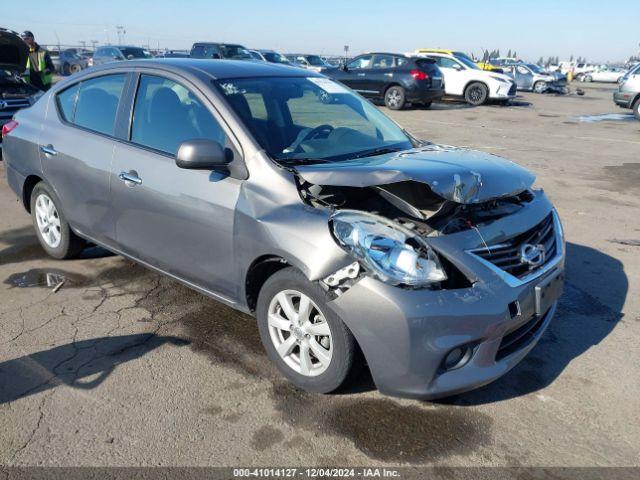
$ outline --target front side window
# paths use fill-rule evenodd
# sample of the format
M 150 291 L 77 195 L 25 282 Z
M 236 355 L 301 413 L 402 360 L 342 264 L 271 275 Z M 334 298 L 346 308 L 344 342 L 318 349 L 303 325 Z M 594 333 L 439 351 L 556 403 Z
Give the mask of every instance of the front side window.
M 317 55 L 307 55 L 306 58 L 307 62 L 312 66 L 321 67 L 327 66 L 327 64 L 323 61 L 321 57 Z
M 274 52 L 267 52 L 262 54 L 264 55 L 264 56 L 267 60 L 268 61 L 272 63 L 277 63 L 286 64 L 290 63 L 288 59 L 284 55 Z
M 126 74 L 113 74 L 93 78 L 83 81 L 63 91 L 57 95 L 57 101 L 60 113 L 66 121 L 90 130 L 108 135 L 113 135 L 118 106 L 125 83 Z
M 261 146 L 277 161 L 284 163 L 303 161 L 335 161 L 364 156 L 379 149 L 397 150 L 411 148 L 411 142 L 404 132 L 374 106 L 338 83 L 326 78 L 304 77 L 278 78 L 231 79 L 217 80 L 215 84 Z
M 371 64 L 372 56 L 370 55 L 365 55 L 355 59 L 352 61 L 347 65 L 348 69 L 361 69 L 368 68 Z
M 141 75 L 135 102 L 133 121 L 131 131 L 131 141 L 138 144 L 173 155 L 177 153 L 180 144 L 187 140 L 206 138 L 225 145 L 226 137 L 220 125 L 202 103 L 184 86 L 166 78 L 148 75 Z
M 222 56 L 227 59 L 251 59 L 252 57 L 249 51 L 243 47 L 238 45 L 220 45 L 220 51 L 222 52 Z
M 121 54 L 127 59 L 136 59 L 151 58 L 151 54 L 147 51 L 141 48 L 129 47 L 125 47 L 120 49 Z
M 382 68 L 380 69 L 392 68 L 394 65 L 394 57 L 390 55 L 376 55 L 373 57 L 372 68 Z

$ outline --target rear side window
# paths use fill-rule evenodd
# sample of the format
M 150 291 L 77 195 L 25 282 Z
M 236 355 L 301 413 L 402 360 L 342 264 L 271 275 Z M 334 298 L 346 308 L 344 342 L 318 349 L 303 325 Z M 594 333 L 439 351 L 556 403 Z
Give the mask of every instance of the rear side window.
M 373 57 L 372 68 L 382 68 L 380 69 L 388 68 L 392 68 L 394 65 L 394 57 L 390 55 L 376 55 Z
M 93 131 L 113 136 L 118 105 L 121 97 L 125 82 L 125 74 L 114 74 L 94 78 L 81 82 L 65 90 L 57 95 L 57 101 L 60 113 L 66 121 Z
M 194 139 L 205 138 L 217 141 L 224 146 L 226 142 L 226 137 L 220 125 L 202 103 L 185 87 L 169 79 L 148 75 L 141 75 L 134 108 L 134 115 L 131 133 L 132 142 L 174 155 L 183 141 Z

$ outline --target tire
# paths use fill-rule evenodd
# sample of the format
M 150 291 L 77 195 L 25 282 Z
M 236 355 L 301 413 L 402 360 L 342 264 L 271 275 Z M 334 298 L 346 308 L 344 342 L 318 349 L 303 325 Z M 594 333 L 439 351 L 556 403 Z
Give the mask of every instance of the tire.
M 70 74 L 74 74 L 80 72 L 82 69 L 80 65 L 78 64 L 72 64 L 71 66 L 70 64 L 69 70 Z
M 487 100 L 488 96 L 488 89 L 486 85 L 480 82 L 473 82 L 465 88 L 464 97 L 466 102 L 472 105 L 477 106 L 484 104 Z
M 32 221 L 38 240 L 48 255 L 57 259 L 66 259 L 78 256 L 85 247 L 86 242 L 75 234 L 70 227 L 60 208 L 60 201 L 51 188 L 43 182 L 39 182 L 34 188 L 31 194 L 30 202 Z M 48 205 L 52 205 L 52 210 Z
M 392 86 L 387 89 L 384 96 L 384 102 L 386 107 L 392 110 L 400 110 L 405 107 L 406 101 L 406 97 L 404 88 L 396 85 L 397 86 Z
M 636 100 L 633 106 L 633 113 L 636 119 L 639 120 L 640 120 L 640 98 Z
M 262 343 L 269 357 L 285 377 L 298 387 L 307 391 L 321 393 L 330 393 L 342 386 L 357 370 L 358 348 L 355 339 L 344 323 L 327 305 L 325 293 L 318 285 L 311 283 L 299 270 L 289 267 L 277 272 L 266 281 L 259 294 L 256 313 Z M 305 322 L 295 330 L 291 329 L 290 319 L 282 305 L 287 303 L 298 315 L 302 296 L 306 296 L 309 302 L 308 316 L 313 323 Z M 323 328 L 315 332 L 329 333 L 328 337 L 306 333 L 310 325 Z M 306 356 L 308 362 L 302 362 L 301 352 L 303 348 L 312 354 Z M 320 354 L 316 356 L 317 346 L 321 347 Z M 288 352 L 282 355 L 278 352 L 278 348 L 283 352 Z M 279 327 L 290 328 L 285 331 Z
M 70 73 L 70 67 L 68 63 L 65 63 L 62 67 L 62 74 L 65 75 L 69 75 Z
M 547 82 L 543 81 L 537 81 L 533 86 L 533 92 L 538 93 L 543 93 L 547 86 Z
M 587 75 L 584 77 L 584 81 L 586 82 L 590 82 L 589 83 L 593 82 L 593 77 L 591 75 Z

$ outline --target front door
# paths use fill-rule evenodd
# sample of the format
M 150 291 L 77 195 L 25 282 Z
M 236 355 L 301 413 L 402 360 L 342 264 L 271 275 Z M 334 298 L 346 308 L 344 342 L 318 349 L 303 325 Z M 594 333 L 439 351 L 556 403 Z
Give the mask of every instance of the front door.
M 71 86 L 52 97 L 47 116 L 47 127 L 40 135 L 40 154 L 45 177 L 59 198 L 62 210 L 73 228 L 80 232 L 108 245 L 113 241 L 113 224 L 110 215 L 110 176 L 113 151 L 115 143 L 113 139 L 116 116 L 126 79 L 126 73 L 93 77 Z
M 347 64 L 345 69 L 340 71 L 337 78 L 338 80 L 359 93 L 365 95 L 367 94 L 367 73 L 371 65 L 372 55 L 364 55 L 359 57 L 358 57 Z
M 239 155 L 224 132 L 211 110 L 206 107 L 206 100 L 173 79 L 150 75 L 141 75 L 137 89 L 129 143 L 120 143 L 115 149 L 112 176 L 112 191 L 116 236 L 119 247 L 122 251 L 168 273 L 222 296 L 227 300 L 235 298 L 237 285 L 233 250 L 234 213 L 242 181 L 215 172 L 181 169 L 175 165 L 175 155 L 180 144 L 187 139 L 206 138 L 218 141 Z

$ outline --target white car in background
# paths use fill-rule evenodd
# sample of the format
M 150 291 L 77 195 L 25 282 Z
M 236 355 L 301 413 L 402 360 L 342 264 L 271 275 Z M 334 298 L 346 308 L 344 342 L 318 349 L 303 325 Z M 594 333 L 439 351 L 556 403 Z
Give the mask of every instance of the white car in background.
M 590 72 L 586 72 L 583 77 L 584 81 L 589 82 L 603 82 L 618 83 L 621 78 L 625 75 L 626 72 L 627 71 L 619 68 L 609 67 L 603 68 L 598 68 Z
M 517 87 L 513 79 L 506 75 L 481 69 L 473 62 L 464 58 L 444 53 L 429 53 L 418 55 L 433 58 L 444 76 L 445 92 L 446 96 L 461 97 L 468 103 L 472 105 L 481 105 L 490 100 L 506 101 L 515 98 Z

